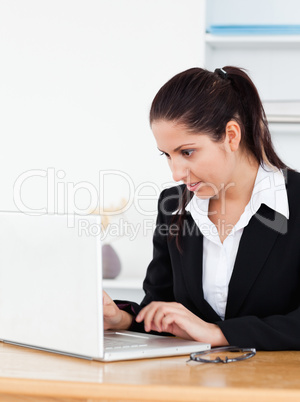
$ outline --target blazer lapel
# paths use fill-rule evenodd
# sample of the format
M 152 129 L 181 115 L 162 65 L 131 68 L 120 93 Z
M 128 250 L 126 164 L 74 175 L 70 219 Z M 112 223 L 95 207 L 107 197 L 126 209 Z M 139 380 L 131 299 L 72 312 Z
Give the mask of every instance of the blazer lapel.
M 204 298 L 202 280 L 203 258 L 203 236 L 193 219 L 191 215 L 188 212 L 184 221 L 184 234 L 181 238 L 180 243 L 183 251 L 180 255 L 183 272 L 183 276 L 191 299 L 195 307 L 193 311 L 204 319 L 214 322 L 221 319 L 218 315 Z
M 231 279 L 229 284 L 226 314 L 226 318 L 235 317 L 240 309 L 252 286 L 263 266 L 279 234 L 285 234 L 287 230 L 287 219 L 282 215 L 276 212 L 264 205 L 262 205 L 258 211 L 251 219 L 249 223 L 244 229 L 241 239 Z

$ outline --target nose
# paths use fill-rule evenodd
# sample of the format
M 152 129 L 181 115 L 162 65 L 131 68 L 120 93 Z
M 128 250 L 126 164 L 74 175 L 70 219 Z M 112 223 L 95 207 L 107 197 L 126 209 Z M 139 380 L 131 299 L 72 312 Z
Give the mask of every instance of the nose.
M 185 165 L 184 167 L 184 164 L 177 161 L 173 159 L 174 160 L 170 161 L 170 166 L 172 173 L 172 174 L 174 181 L 178 182 L 181 181 L 185 181 L 185 180 L 189 174 L 189 171 Z

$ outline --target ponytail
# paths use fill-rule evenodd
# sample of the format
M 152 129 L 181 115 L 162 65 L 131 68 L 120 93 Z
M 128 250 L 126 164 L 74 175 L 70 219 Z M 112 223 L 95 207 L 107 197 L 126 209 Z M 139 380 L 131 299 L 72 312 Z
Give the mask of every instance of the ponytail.
M 236 98 L 240 103 L 240 107 L 238 111 L 238 118 L 242 131 L 242 145 L 256 158 L 260 165 L 265 164 L 271 165 L 276 167 L 279 169 L 283 169 L 287 167 L 281 160 L 276 153 L 273 146 L 267 120 L 261 100 L 256 87 L 248 75 L 241 69 L 234 67 L 228 66 L 223 68 L 227 75 L 231 83 L 232 88 L 236 94 Z

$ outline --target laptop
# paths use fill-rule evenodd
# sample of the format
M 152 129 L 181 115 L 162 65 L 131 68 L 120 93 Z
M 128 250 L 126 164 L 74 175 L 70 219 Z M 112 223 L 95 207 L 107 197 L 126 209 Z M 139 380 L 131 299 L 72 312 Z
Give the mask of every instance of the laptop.
M 180 355 L 210 349 L 209 344 L 169 337 L 126 331 L 103 331 L 102 265 L 100 231 L 100 216 L 94 215 L 83 216 L 67 214 L 63 215 L 53 214 L 37 215 L 19 212 L 0 212 L 0 340 L 7 343 L 99 361 L 110 361 Z

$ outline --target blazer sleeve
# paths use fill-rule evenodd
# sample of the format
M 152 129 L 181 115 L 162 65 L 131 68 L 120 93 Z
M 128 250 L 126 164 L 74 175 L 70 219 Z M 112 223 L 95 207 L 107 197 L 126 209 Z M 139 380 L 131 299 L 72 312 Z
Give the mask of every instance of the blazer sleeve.
M 158 202 L 158 212 L 156 221 L 156 225 L 153 237 L 153 257 L 147 269 L 147 272 L 143 284 L 143 288 L 145 292 L 145 296 L 140 305 L 129 301 L 115 300 L 115 303 L 122 309 L 126 311 L 135 317 L 143 307 L 154 301 L 174 301 L 173 286 L 173 279 L 172 268 L 167 241 L 169 233 L 168 226 L 165 220 L 165 210 L 166 204 L 161 200 L 165 199 L 167 189 L 161 192 Z M 144 325 L 133 320 L 130 330 L 141 332 L 144 332 Z
M 254 347 L 259 350 L 300 350 L 300 306 L 299 308 L 285 315 L 274 315 L 263 318 L 259 318 L 255 316 L 247 316 L 232 318 L 217 322 L 216 323 L 220 328 L 230 345 L 233 345 L 241 347 Z

